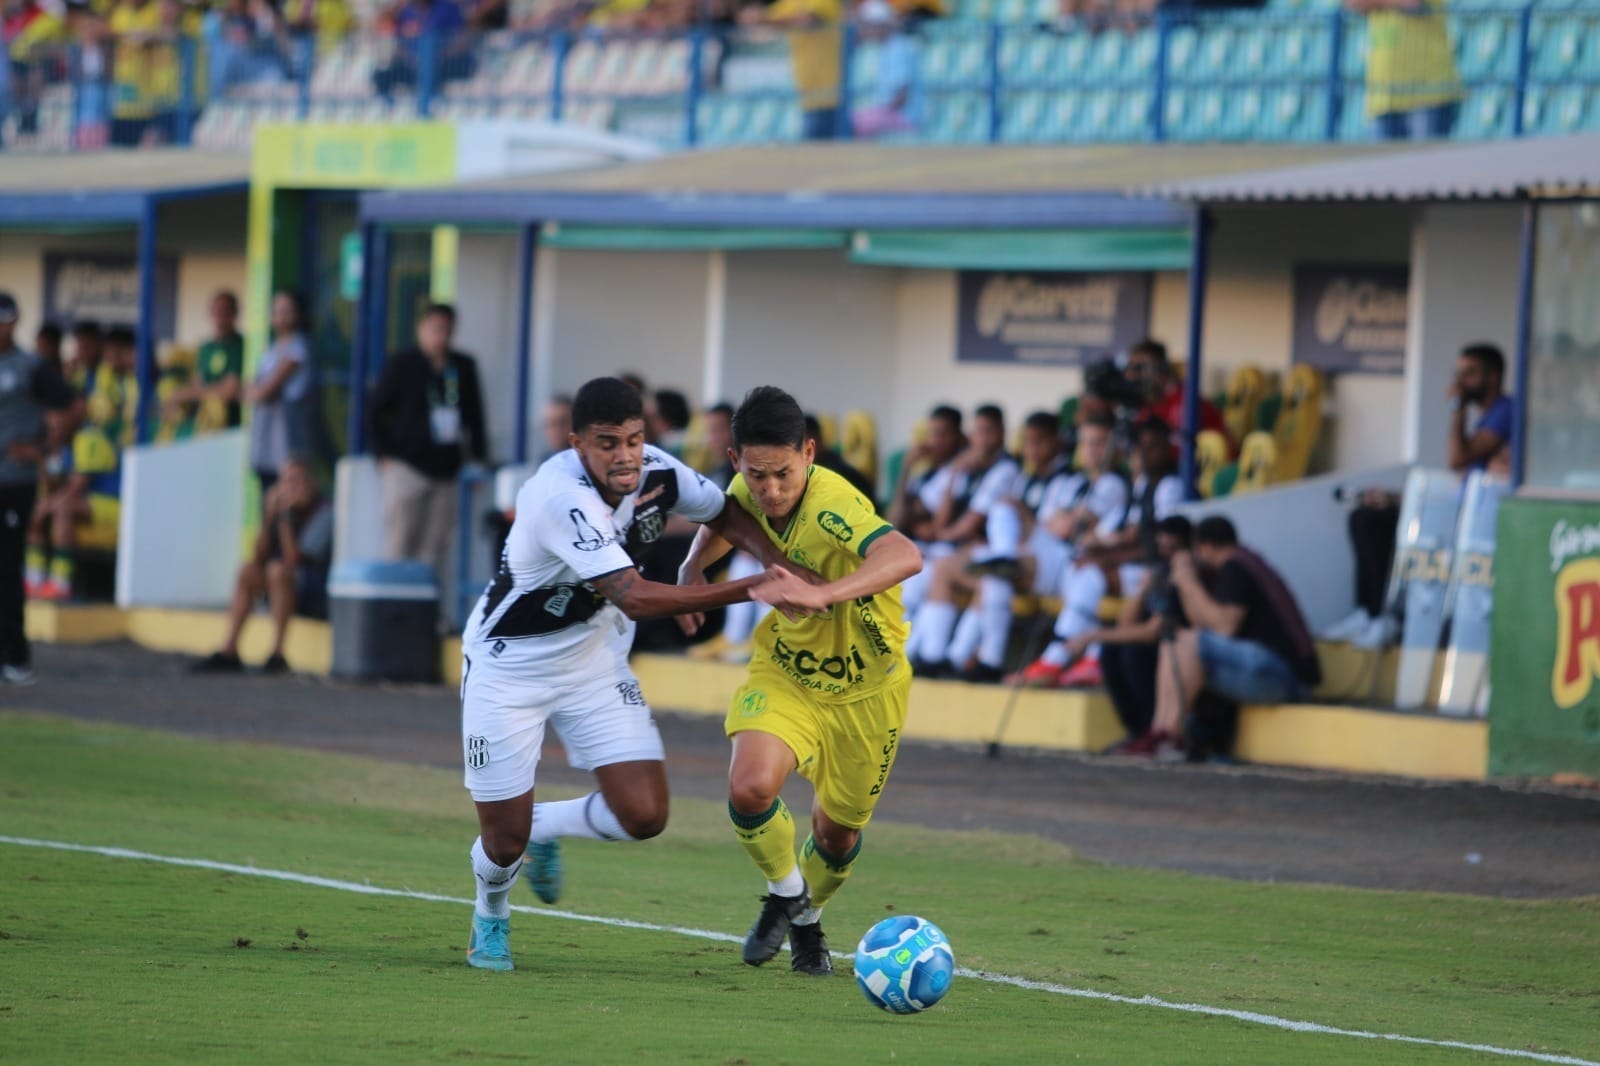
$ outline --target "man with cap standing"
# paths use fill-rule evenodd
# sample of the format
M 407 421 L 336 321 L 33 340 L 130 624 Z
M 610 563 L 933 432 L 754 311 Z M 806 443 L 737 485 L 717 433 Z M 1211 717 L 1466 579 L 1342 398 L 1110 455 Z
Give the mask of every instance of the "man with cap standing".
M 56 368 L 17 347 L 14 336 L 19 316 L 17 304 L 11 294 L 0 292 L 0 681 L 23 686 L 34 682 L 30 652 L 24 630 L 24 594 L 23 571 L 26 534 L 37 492 L 40 462 L 45 453 L 47 430 L 44 411 L 73 407 L 76 398 Z

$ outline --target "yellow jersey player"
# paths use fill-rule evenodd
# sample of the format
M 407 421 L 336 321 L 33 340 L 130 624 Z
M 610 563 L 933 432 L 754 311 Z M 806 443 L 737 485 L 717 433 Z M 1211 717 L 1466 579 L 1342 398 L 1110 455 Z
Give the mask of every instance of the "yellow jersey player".
M 903 650 L 907 633 L 898 585 L 922 569 L 916 545 L 892 528 L 843 477 L 812 465 L 815 444 L 806 437 L 803 410 L 789 394 L 770 386 L 752 390 L 733 417 L 731 458 L 738 472 L 727 492 L 733 502 L 758 520 L 777 549 L 815 575 L 810 582 L 786 570 L 770 574 L 771 593 L 751 592 L 776 608 L 757 626 L 747 682 L 734 696 L 724 725 L 734 747 L 729 783 L 729 815 L 740 842 L 767 880 L 768 894 L 743 946 L 743 961 L 758 966 L 773 958 L 789 935 L 794 971 L 823 976 L 833 971 L 819 913 L 846 879 L 861 849 L 861 832 L 870 819 L 894 762 L 906 715 L 912 673 Z M 795 858 L 795 824 L 779 793 L 789 774 L 797 771 L 815 786 L 810 835 Z M 702 528 L 682 568 L 681 583 L 703 583 L 703 569 L 730 548 L 711 531 Z

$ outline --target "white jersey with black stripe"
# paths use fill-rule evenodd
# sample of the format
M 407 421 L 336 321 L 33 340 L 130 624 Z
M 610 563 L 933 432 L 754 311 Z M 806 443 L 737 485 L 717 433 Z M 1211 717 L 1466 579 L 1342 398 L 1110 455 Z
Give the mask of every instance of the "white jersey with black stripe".
M 588 585 L 596 577 L 639 565 L 662 534 L 669 512 L 701 523 L 720 515 L 726 498 L 718 487 L 660 449 L 646 445 L 638 488 L 612 509 L 596 490 L 577 452 L 569 449 L 548 459 L 518 492 L 514 519 L 496 575 L 475 606 L 463 635 L 463 650 L 475 664 L 515 662 L 528 676 L 551 677 L 615 661 L 618 648 L 625 651 L 632 638 L 632 623 Z

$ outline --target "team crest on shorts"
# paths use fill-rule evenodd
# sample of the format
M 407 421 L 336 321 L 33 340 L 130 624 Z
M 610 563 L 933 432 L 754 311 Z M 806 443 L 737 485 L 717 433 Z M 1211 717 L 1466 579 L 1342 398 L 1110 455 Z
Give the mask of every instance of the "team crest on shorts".
M 640 706 L 644 705 L 641 688 L 637 680 L 618 682 L 615 686 L 625 705 Z
M 489 761 L 488 743 L 486 737 L 474 735 L 467 738 L 466 745 L 466 761 L 469 768 L 476 770 L 484 767 Z

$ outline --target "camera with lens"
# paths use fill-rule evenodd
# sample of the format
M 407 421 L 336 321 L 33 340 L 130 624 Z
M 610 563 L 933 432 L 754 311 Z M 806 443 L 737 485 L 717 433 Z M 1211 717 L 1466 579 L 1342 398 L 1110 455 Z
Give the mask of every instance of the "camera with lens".
M 1129 379 L 1111 357 L 1105 357 L 1087 366 L 1084 372 L 1085 393 L 1099 399 L 1116 408 L 1139 409 L 1145 405 L 1146 397 L 1142 388 L 1136 383 Z

